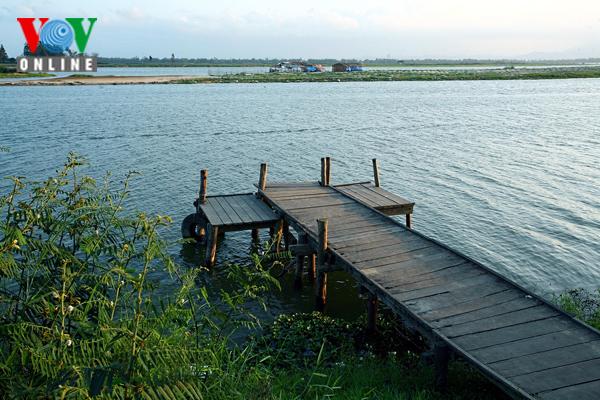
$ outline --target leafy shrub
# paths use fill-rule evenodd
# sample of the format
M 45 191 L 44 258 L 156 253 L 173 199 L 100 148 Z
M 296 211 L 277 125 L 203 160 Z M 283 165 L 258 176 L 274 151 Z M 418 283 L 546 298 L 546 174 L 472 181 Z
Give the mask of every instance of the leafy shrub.
M 167 216 L 128 212 L 124 209 L 132 172 L 116 190 L 109 174 L 100 184 L 90 177 L 78 175 L 84 160 L 71 154 L 67 163 L 54 177 L 41 182 L 29 182 L 13 176 L 10 192 L 0 198 L 0 390 L 8 398 L 83 397 L 204 398 L 225 389 L 224 384 L 240 374 L 246 374 L 251 354 L 230 347 L 226 334 L 237 326 L 253 326 L 257 320 L 243 309 L 248 299 L 259 300 L 272 283 L 272 278 L 260 268 L 242 268 L 231 265 L 228 271 L 233 282 L 231 290 L 220 293 L 222 308 L 211 305 L 207 288 L 195 286 L 200 268 L 183 270 L 173 262 L 158 231 L 171 221 Z M 158 281 L 152 278 L 154 271 L 166 271 L 172 278 L 172 294 L 157 293 Z

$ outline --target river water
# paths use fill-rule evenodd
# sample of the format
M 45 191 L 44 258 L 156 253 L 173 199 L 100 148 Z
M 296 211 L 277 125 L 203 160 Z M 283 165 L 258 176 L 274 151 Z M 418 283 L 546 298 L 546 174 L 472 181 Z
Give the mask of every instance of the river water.
M 10 153 L 0 153 L 0 175 L 23 175 L 33 178 L 45 178 L 61 165 L 69 151 L 76 151 L 91 160 L 90 173 L 99 175 L 109 169 L 118 177 L 133 169 L 144 174 L 134 181 L 132 203 L 139 209 L 171 215 L 176 222 L 166 235 L 175 241 L 179 236 L 179 221 L 192 211 L 201 167 L 209 168 L 209 194 L 252 191 L 262 161 L 270 162 L 270 180 L 318 180 L 320 156 L 332 156 L 332 183 L 370 179 L 372 157 L 380 159 L 382 187 L 415 201 L 414 228 L 463 252 L 538 293 L 545 296 L 575 287 L 594 289 L 600 286 L 600 79 L 578 80 L 242 84 L 28 87 L 0 87 L 0 145 L 10 146 Z M 351 278 L 340 272 L 330 278 L 328 313 L 346 317 L 354 316 L 361 303 Z M 312 287 L 293 292 L 290 279 L 284 279 L 282 292 L 269 297 L 270 313 L 312 309 Z M 218 250 L 220 261 L 247 261 L 250 237 L 249 232 L 229 234 Z M 192 267 L 200 262 L 199 249 L 179 246 L 174 253 L 179 262 Z M 226 285 L 223 268 L 216 268 L 208 282 L 216 288 Z

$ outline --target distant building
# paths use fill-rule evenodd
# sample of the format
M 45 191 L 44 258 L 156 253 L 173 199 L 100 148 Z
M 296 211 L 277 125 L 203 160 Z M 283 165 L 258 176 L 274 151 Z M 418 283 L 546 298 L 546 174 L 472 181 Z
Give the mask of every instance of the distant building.
M 359 64 L 353 63 L 336 63 L 332 65 L 332 71 L 335 72 L 358 72 L 363 71 L 363 66 Z
M 308 64 L 302 61 L 285 61 L 272 66 L 269 68 L 269 72 L 297 73 L 304 72 L 324 72 L 325 68 L 319 64 Z

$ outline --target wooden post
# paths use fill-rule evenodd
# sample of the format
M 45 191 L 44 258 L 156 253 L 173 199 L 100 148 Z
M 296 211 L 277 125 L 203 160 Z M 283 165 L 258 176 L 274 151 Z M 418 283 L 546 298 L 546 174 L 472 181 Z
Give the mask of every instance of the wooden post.
M 448 377 L 449 348 L 445 342 L 440 341 L 435 344 L 433 349 L 434 353 L 434 359 L 435 381 L 435 386 L 438 391 L 445 393 L 447 389 Z
M 205 204 L 206 203 L 207 193 L 207 186 L 208 170 L 204 169 L 201 172 L 200 189 L 199 200 L 201 204 Z
M 327 255 L 328 243 L 328 220 L 326 218 L 317 220 L 318 224 L 318 237 L 319 239 L 317 255 L 317 270 L 316 301 L 316 311 L 323 311 L 327 300 L 327 274 L 324 270 Z
M 282 219 L 276 224 L 272 238 L 271 239 L 276 241 L 275 248 L 276 253 L 279 253 L 281 248 L 281 242 L 283 234 L 284 224 L 284 220 Z
M 252 242 L 256 244 L 257 242 L 258 244 L 260 240 L 259 235 L 259 230 L 257 229 L 253 229 L 252 228 L 251 233 Z
M 211 267 L 215 264 L 217 245 L 218 240 L 219 230 L 218 226 L 214 226 L 210 224 L 207 224 L 207 241 L 205 259 L 205 267 Z
M 296 258 L 296 265 L 294 285 L 295 289 L 300 289 L 302 286 L 302 276 L 305 256 L 299 255 Z M 298 237 L 298 244 L 306 244 L 308 241 L 307 235 L 301 232 Z
M 321 186 L 327 186 L 326 179 L 327 181 L 327 169 L 326 160 L 325 158 L 321 158 L 321 179 L 320 177 Z
M 330 186 L 331 174 L 331 159 L 330 157 L 326 157 L 326 186 Z
M 265 190 L 266 186 L 268 167 L 267 163 L 261 163 L 260 167 L 259 186 L 260 190 Z
M 287 220 L 283 220 L 282 230 L 282 234 L 283 238 L 285 251 L 288 251 L 289 249 L 291 239 L 291 235 L 289 229 L 289 224 Z
M 369 293 L 367 303 L 367 334 L 373 334 L 376 330 L 376 325 L 378 306 L 378 300 L 376 295 Z
M 313 253 L 313 254 L 308 257 L 308 278 L 311 283 L 316 281 L 316 254 Z
M 407 228 L 412 229 L 412 214 L 406 214 L 406 224 Z
M 378 162 L 376 158 L 373 158 L 372 161 L 373 165 L 373 169 L 374 181 L 375 187 L 380 187 L 379 171 L 379 167 Z

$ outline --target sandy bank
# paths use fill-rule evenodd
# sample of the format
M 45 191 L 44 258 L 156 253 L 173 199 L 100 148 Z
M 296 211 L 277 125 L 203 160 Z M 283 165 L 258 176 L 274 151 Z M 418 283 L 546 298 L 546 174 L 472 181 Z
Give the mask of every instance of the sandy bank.
M 84 76 L 69 76 L 65 77 L 42 79 L 33 79 L 17 81 L 0 82 L 0 86 L 45 86 L 68 85 L 122 85 L 145 84 L 166 84 L 178 81 L 192 80 L 199 81 L 204 79 L 208 80 L 208 77 L 198 76 Z

